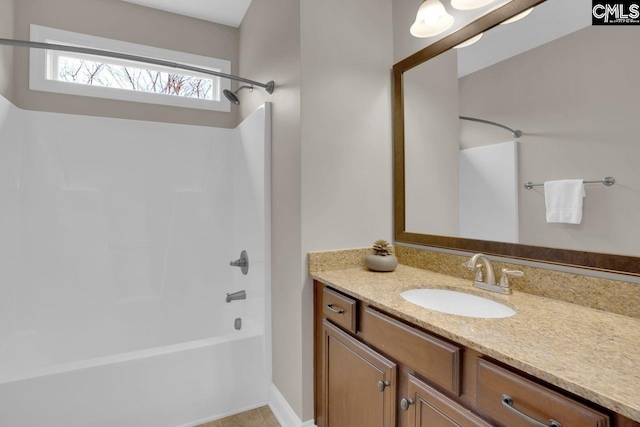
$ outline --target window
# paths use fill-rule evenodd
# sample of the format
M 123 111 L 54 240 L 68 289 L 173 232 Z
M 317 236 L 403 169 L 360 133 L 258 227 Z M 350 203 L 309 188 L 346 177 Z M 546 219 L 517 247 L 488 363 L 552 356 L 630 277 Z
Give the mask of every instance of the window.
M 66 82 L 144 92 L 179 96 L 190 98 L 213 100 L 215 85 L 213 79 L 202 76 L 190 75 L 148 67 L 143 64 L 136 66 L 126 63 L 119 63 L 81 55 L 74 55 L 58 54 L 53 62 L 52 74 L 55 80 Z
M 230 87 L 229 80 L 210 75 L 138 62 L 76 53 L 31 49 L 30 89 L 51 92 L 166 105 L 230 112 L 230 102 L 222 95 L 222 91 Z M 175 62 L 225 73 L 230 73 L 230 61 L 222 60 L 80 34 L 40 26 L 31 25 L 31 40 L 34 41 L 79 46 L 118 52 Z

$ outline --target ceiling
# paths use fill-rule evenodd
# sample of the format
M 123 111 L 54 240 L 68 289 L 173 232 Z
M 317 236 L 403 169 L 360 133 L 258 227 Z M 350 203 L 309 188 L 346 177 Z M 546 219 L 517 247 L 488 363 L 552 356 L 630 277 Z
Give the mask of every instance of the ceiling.
M 242 20 L 251 3 L 252 0 L 123 0 L 123 1 L 187 16 L 209 21 L 235 27 L 239 27 Z

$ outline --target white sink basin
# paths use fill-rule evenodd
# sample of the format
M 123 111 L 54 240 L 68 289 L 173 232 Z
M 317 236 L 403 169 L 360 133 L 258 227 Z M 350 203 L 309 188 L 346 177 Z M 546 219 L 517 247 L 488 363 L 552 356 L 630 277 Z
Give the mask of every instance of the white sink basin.
M 516 314 L 514 310 L 503 304 L 481 297 L 461 292 L 447 290 L 433 289 L 415 289 L 406 291 L 400 294 L 405 300 L 428 309 L 456 315 L 478 318 L 504 318 L 512 316 Z

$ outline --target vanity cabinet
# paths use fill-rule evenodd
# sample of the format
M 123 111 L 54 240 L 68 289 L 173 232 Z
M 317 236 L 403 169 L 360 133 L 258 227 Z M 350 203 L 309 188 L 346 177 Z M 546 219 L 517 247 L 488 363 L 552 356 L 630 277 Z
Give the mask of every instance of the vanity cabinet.
M 324 341 L 323 367 L 325 406 L 325 427 L 394 427 L 396 418 L 397 365 L 345 333 L 325 319 L 323 323 Z
M 358 330 L 365 342 L 373 346 L 414 371 L 448 391 L 458 396 L 460 395 L 460 362 L 461 347 L 448 342 L 398 321 L 370 307 L 363 307 L 360 324 Z
M 408 411 L 407 424 L 408 427 L 491 427 L 491 425 L 473 413 L 468 409 L 449 398 L 424 382 L 409 374 L 408 377 L 408 388 L 407 397 L 403 397 L 400 403 L 402 409 Z
M 356 300 L 343 295 L 326 287 L 324 287 L 322 291 L 322 311 L 324 318 L 329 320 L 348 331 L 354 334 L 356 333 Z
M 609 417 L 594 409 L 527 379 L 489 361 L 479 358 L 477 362 L 478 384 L 478 399 L 477 406 L 480 411 L 490 416 L 501 424 L 516 427 L 531 427 L 536 422 L 553 427 L 568 426 L 601 427 L 609 427 Z
M 639 423 L 602 409 L 491 359 L 477 352 L 423 330 L 316 281 L 314 285 L 315 383 L 315 419 L 318 427 L 522 427 L 541 426 L 564 427 L 640 427 Z

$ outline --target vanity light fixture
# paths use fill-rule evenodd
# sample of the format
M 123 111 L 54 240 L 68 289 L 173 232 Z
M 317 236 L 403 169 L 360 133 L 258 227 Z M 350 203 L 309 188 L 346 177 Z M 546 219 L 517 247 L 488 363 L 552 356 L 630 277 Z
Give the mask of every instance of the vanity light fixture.
M 526 17 L 532 12 L 534 8 L 532 7 L 512 17 L 500 23 L 500 25 L 503 25 L 513 23 L 518 21 Z
M 472 10 L 480 8 L 490 4 L 496 0 L 451 0 L 451 6 L 458 10 Z
M 479 41 L 482 37 L 484 33 L 481 33 L 477 35 L 453 47 L 455 49 L 463 48 L 469 46 Z
M 425 0 L 419 8 L 416 16 L 416 20 L 410 29 L 410 33 L 415 37 L 423 38 L 435 36 L 447 30 L 453 25 L 454 19 L 446 10 L 442 3 L 438 0 Z

